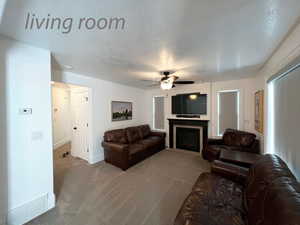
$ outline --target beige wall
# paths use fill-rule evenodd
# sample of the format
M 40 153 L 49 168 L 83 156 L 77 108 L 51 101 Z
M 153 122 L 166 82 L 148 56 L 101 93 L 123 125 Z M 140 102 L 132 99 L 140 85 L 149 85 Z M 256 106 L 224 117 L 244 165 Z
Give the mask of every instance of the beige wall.
M 300 56 L 300 23 L 290 32 L 290 33 L 278 48 L 276 52 L 274 52 L 272 56 L 258 74 L 256 80 L 258 85 L 263 85 L 265 89 L 265 129 L 264 133 L 265 139 L 265 152 L 268 152 L 267 148 L 268 142 L 268 99 L 267 80 L 273 75 L 280 71 L 279 70 L 283 68 L 299 56 Z

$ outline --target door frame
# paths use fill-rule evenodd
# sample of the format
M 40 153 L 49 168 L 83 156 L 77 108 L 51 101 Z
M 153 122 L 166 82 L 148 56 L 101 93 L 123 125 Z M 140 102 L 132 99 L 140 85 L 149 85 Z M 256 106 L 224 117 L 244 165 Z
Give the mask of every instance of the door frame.
M 88 141 L 88 146 L 89 152 L 88 150 L 87 160 L 89 164 L 92 164 L 93 150 L 93 141 L 92 136 L 93 138 L 92 119 L 92 89 L 84 86 L 79 85 L 75 85 L 81 87 L 85 89 L 78 88 L 78 90 L 70 90 L 70 99 L 72 102 L 72 92 L 75 93 L 87 92 L 88 94 L 88 105 L 87 110 L 88 110 L 87 114 L 88 118 L 88 127 L 87 131 Z M 72 105 L 71 103 L 70 108 L 72 120 L 72 125 L 71 129 L 73 129 L 73 121 L 74 116 L 73 115 Z M 72 131 L 72 139 L 73 137 L 73 130 Z M 72 148 L 71 151 L 72 153 Z

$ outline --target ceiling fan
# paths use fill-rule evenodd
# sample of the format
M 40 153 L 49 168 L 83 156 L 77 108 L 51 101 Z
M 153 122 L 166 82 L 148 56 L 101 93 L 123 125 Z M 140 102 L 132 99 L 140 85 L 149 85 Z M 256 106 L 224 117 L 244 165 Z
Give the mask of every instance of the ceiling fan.
M 174 85 L 176 84 L 182 85 L 189 84 L 193 84 L 196 82 L 192 81 L 180 81 L 178 76 L 172 75 L 177 71 L 163 71 L 159 73 L 163 76 L 160 81 L 153 85 L 150 86 L 153 86 L 160 85 L 161 89 L 164 90 L 169 90 L 177 86 Z M 151 81 L 149 80 L 142 80 L 145 81 Z M 151 82 L 153 82 L 152 80 Z

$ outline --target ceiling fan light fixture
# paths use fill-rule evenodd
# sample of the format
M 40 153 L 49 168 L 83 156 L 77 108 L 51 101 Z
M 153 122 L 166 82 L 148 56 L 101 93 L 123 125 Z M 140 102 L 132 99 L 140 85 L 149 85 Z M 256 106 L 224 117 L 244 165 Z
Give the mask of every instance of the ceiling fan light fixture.
M 161 89 L 164 90 L 168 90 L 172 89 L 174 80 L 175 79 L 171 77 L 168 79 L 162 80 L 161 83 Z

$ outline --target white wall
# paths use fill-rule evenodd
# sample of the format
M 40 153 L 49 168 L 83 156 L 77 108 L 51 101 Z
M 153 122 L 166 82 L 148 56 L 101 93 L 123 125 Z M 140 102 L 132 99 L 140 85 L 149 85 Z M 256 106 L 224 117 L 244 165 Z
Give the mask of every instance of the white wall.
M 54 150 L 63 145 L 71 141 L 71 135 L 72 137 L 71 128 L 71 124 L 70 97 L 70 89 L 66 87 L 62 87 L 52 86 L 52 104 L 53 126 L 53 148 Z
M 1 77 L 6 76 L 6 107 L 3 104 L 1 108 L 6 108 L 7 124 L 6 136 L 7 142 L 7 164 L 8 179 L 7 183 L 8 189 L 8 224 L 22 224 L 45 211 L 54 206 L 53 182 L 52 139 L 51 110 L 51 96 L 50 79 L 51 75 L 50 60 L 50 54 L 48 51 L 26 45 L 0 37 L 0 51 L 1 59 L 4 60 L 5 71 L 1 70 Z M 19 110 L 22 108 L 32 108 L 32 115 L 20 115 Z
M 4 107 L 6 104 L 6 87 L 5 85 L 6 81 L 6 77 L 5 70 L 6 72 L 5 59 L 5 54 L 0 54 L 0 105 L 3 107 L 0 107 L 0 187 L 1 185 L 0 194 L 0 225 L 4 225 L 5 223 L 5 219 L 7 212 L 7 156 L 6 135 L 6 108 Z M 0 22 L 1 24 L 2 17 L 4 10 L 6 1 L 5 0 L 1 0 L 0 3 Z
M 6 120 L 7 122 L 6 115 L 6 80 L 6 55 L 1 53 L 3 53 L 3 47 L 0 40 L 0 106 L 1 104 L 0 111 L 0 187 L 1 185 L 0 192 L 0 225 L 4 224 L 5 217 L 7 212 L 7 144 L 6 137 L 7 139 L 6 131 L 7 133 L 6 124 Z
M 130 126 L 140 125 L 145 123 L 145 116 L 146 102 L 144 101 L 145 97 L 145 92 L 144 90 L 106 81 L 69 72 L 54 71 L 53 74 L 53 81 L 88 87 L 91 91 L 92 117 L 92 142 L 90 163 L 95 163 L 104 159 L 103 150 L 101 143 L 103 139 L 104 132 L 111 129 L 124 128 Z M 117 122 L 112 122 L 111 117 L 111 100 L 124 101 L 128 101 L 133 102 L 133 118 L 132 120 Z
M 209 83 L 200 83 L 202 84 L 185 85 L 179 86 L 175 88 L 168 91 L 164 91 L 160 89 L 156 89 L 148 90 L 146 92 L 146 100 L 145 98 L 146 107 L 145 114 L 147 123 L 151 125 L 152 129 L 153 127 L 153 96 L 165 96 L 165 130 L 167 134 L 166 144 L 169 145 L 168 129 L 169 127 L 168 118 L 173 118 L 176 116 L 172 114 L 171 104 L 172 100 L 172 96 L 181 93 L 190 93 L 199 92 L 202 94 L 207 94 L 208 98 L 207 97 L 208 106 L 207 111 L 207 115 L 205 115 L 201 116 L 201 120 L 211 120 L 211 84 Z M 211 132 L 209 129 L 209 133 Z
M 208 94 L 208 114 L 205 116 L 201 116 L 201 120 L 210 120 L 209 127 L 209 136 L 213 137 L 217 136 L 217 95 L 218 91 L 231 90 L 240 90 L 240 128 L 247 131 L 256 133 L 258 137 L 263 144 L 263 135 L 256 132 L 254 128 L 254 95 L 257 90 L 263 89 L 263 84 L 254 74 L 253 78 L 220 82 L 207 83 L 188 85 L 177 87 L 169 91 L 163 91 L 159 89 L 152 90 L 148 90 L 146 95 L 147 101 L 146 119 L 149 124 L 153 125 L 153 107 L 152 100 L 153 96 L 159 96 L 161 95 L 166 96 L 165 113 L 165 129 L 168 134 L 168 118 L 172 118 L 175 117 L 171 115 L 171 96 L 182 93 L 186 93 L 199 92 Z M 168 144 L 168 137 L 167 142 Z

